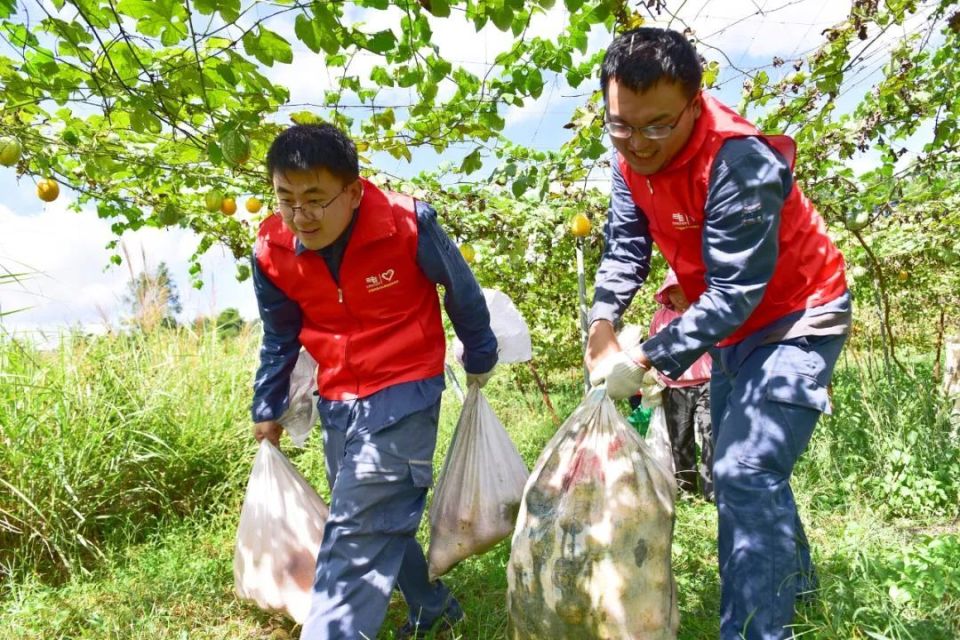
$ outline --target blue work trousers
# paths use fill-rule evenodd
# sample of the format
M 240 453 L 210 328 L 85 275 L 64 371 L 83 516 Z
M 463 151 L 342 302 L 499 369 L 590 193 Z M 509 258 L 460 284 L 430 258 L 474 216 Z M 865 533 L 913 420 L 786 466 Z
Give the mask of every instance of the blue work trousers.
M 759 346 L 744 343 L 714 350 L 714 363 L 711 384 L 711 408 L 715 447 L 713 476 L 718 515 L 718 550 L 721 585 L 721 640 L 779 640 L 791 637 L 796 597 L 815 588 L 816 580 L 808 544 L 789 482 L 796 461 L 806 448 L 820 414 L 830 410 L 827 388 L 846 335 L 802 337 Z
M 440 407 L 439 402 L 428 409 L 411 414 L 393 425 L 375 432 L 351 425 L 346 432 L 324 428 L 324 441 L 328 478 L 332 487 L 330 511 L 318 557 L 313 599 L 310 613 L 300 636 L 302 640 L 354 640 L 376 638 L 385 616 L 392 590 L 397 585 L 408 603 L 410 620 L 426 628 L 444 612 L 453 599 L 447 588 L 439 581 L 429 583 L 425 556 L 415 537 L 424 509 L 428 489 L 432 482 L 433 459 Z

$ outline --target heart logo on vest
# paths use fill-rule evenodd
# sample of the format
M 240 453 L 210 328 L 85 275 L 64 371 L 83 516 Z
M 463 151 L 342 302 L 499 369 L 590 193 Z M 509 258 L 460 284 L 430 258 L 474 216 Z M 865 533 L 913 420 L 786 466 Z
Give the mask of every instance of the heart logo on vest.
M 395 269 L 391 268 L 386 270 L 378 275 L 372 275 L 365 278 L 366 287 L 369 294 L 374 292 L 399 284 L 399 280 L 395 278 L 396 274 Z

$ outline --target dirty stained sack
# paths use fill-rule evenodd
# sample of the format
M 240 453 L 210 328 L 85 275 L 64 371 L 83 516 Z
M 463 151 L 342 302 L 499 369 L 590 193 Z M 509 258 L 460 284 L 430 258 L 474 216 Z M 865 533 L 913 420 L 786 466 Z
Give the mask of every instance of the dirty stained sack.
M 267 440 L 263 440 L 256 456 L 241 511 L 237 534 L 234 559 L 235 591 L 240 598 L 252 601 L 264 610 L 284 612 L 298 623 L 304 623 L 309 612 L 317 558 L 325 524 L 329 511 L 325 503 L 286 457 Z
M 508 574 L 509 637 L 515 640 L 538 640 L 543 638 L 649 640 L 675 640 L 679 620 L 676 589 L 670 561 L 676 489 L 674 478 L 635 431 L 621 417 L 603 389 L 594 389 L 554 436 L 538 460 L 527 483 L 513 539 Z
M 428 554 L 429 576 L 431 581 L 446 573 L 456 564 L 469 556 L 483 553 L 512 533 L 528 472 L 526 466 L 502 424 L 477 386 L 471 386 L 466 397 L 446 460 L 435 490 L 430 510 L 431 535 Z

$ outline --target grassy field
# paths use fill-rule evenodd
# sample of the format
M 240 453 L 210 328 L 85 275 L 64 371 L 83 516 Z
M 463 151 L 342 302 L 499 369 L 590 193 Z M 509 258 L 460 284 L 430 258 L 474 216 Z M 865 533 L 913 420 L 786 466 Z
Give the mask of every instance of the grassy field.
M 297 626 L 237 601 L 232 592 L 232 545 L 242 494 L 255 446 L 249 435 L 247 408 L 257 339 L 247 336 L 222 341 L 212 334 L 161 332 L 148 336 L 66 341 L 58 351 L 40 353 L 7 341 L 0 344 L 0 627 L 9 639 L 97 638 L 204 639 L 297 637 Z M 793 482 L 821 573 L 822 587 L 817 600 L 798 612 L 798 637 L 944 640 L 960 638 L 960 532 L 957 479 L 960 475 L 960 443 L 951 428 L 945 403 L 932 392 L 929 369 L 921 357 L 906 371 L 884 371 L 874 359 L 851 350 L 841 361 L 833 392 L 835 415 L 823 420 Z M 673 559 L 680 593 L 681 639 L 716 638 L 718 597 L 714 507 L 698 500 L 682 499 L 678 505 Z M 505 569 L 510 549 L 503 543 L 487 554 L 462 563 L 445 578 L 468 613 L 459 638 L 506 638 Z M 489 387 L 488 398 L 530 465 L 556 428 L 538 395 L 520 393 L 511 376 L 502 371 Z M 304 473 L 326 496 L 321 449 L 314 442 L 305 451 L 283 446 Z M 562 417 L 579 402 L 576 370 L 567 379 L 551 382 L 551 397 Z M 460 408 L 455 395 L 446 393 L 436 464 L 438 471 Z M 405 614 L 399 598 L 392 604 L 382 637 L 388 639 Z

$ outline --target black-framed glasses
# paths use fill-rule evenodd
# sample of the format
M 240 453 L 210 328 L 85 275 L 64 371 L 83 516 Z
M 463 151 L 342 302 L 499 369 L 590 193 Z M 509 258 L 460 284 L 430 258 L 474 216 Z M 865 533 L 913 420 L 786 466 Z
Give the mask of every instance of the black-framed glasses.
M 304 216 L 315 219 L 322 218 L 325 214 L 326 209 L 334 203 L 339 197 L 345 193 L 352 183 L 352 182 L 345 185 L 338 193 L 325 203 L 315 200 L 310 200 L 300 205 L 294 205 L 288 202 L 282 201 L 278 202 L 277 207 L 277 213 L 285 218 L 292 219 L 298 211 Z
M 672 124 L 666 124 L 650 125 L 643 127 L 634 127 L 622 123 L 609 121 L 609 114 L 606 114 L 605 123 L 608 133 L 611 137 L 622 140 L 627 140 L 633 137 L 636 132 L 648 139 L 655 140 L 659 140 L 664 139 L 670 136 L 689 107 L 692 105 L 698 94 L 695 94 L 686 104 Z

